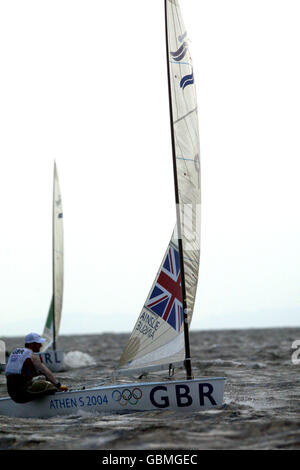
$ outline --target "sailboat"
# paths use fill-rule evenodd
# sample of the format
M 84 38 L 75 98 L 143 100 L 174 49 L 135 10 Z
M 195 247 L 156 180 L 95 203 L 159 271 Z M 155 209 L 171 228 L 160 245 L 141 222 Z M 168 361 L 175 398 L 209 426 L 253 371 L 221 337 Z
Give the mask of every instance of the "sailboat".
M 63 255 L 63 213 L 61 195 L 56 162 L 54 162 L 53 191 L 53 204 L 52 227 L 52 296 L 48 313 L 43 333 L 43 337 L 47 340 L 43 344 L 39 354 L 44 364 L 51 370 L 55 372 L 62 370 L 64 362 L 64 352 L 57 349 L 57 340 L 60 324 L 62 311 L 63 293 L 64 260 Z
M 88 389 L 62 392 L 22 405 L 18 405 L 8 398 L 0 399 L 0 414 L 23 417 L 49 417 L 57 415 L 73 414 L 80 410 L 96 413 L 147 411 L 154 410 L 197 411 L 210 409 L 222 404 L 225 378 L 221 377 L 206 377 L 194 378 L 193 374 L 189 340 L 189 328 L 194 307 L 198 278 L 200 251 L 200 230 L 199 226 L 200 198 L 200 171 L 197 105 L 192 64 L 186 34 L 181 15 L 178 0 L 164 0 L 170 117 L 176 210 L 176 225 L 159 269 L 138 319 L 120 360 L 116 373 L 128 376 L 139 374 L 141 378 L 150 371 L 162 369 L 172 371 L 177 365 L 184 365 L 186 378 L 179 380 L 170 379 L 154 382 L 137 380 L 133 382 L 112 383 Z

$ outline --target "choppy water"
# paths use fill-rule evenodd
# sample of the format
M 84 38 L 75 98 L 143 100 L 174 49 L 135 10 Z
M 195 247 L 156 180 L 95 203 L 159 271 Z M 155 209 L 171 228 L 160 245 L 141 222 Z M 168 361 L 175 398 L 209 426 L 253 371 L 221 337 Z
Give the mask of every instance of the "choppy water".
M 0 417 L 0 449 L 116 449 L 121 450 L 186 449 L 300 449 L 300 365 L 293 365 L 291 359 L 293 351 L 291 343 L 300 338 L 300 328 L 284 328 L 280 329 L 264 329 L 191 332 L 191 341 L 194 376 L 226 376 L 224 405 L 211 411 L 182 414 L 165 411 L 139 413 L 127 415 L 91 415 L 87 413 L 72 416 L 47 419 L 28 419 Z M 109 334 L 61 337 L 58 346 L 67 352 L 68 369 L 56 374 L 60 381 L 72 388 L 92 386 L 109 378 L 127 340 L 128 334 Z M 8 350 L 22 343 L 22 339 L 8 338 L 6 342 Z M 0 396 L 6 396 L 5 378 L 0 374 Z M 184 378 L 184 372 L 179 369 L 175 377 Z M 160 378 L 153 373 L 150 379 Z

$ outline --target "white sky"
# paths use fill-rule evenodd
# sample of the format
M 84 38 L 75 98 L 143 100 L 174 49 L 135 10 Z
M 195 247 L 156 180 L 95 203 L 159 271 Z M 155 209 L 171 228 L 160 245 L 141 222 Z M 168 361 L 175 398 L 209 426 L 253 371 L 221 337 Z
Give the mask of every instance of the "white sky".
M 61 334 L 131 331 L 147 295 L 165 250 L 175 222 L 175 211 L 167 91 L 163 0 L 92 1 L 62 0 L 0 2 L 0 198 L 1 202 L 0 263 L 1 302 L 0 336 L 19 335 L 43 329 L 51 294 L 51 244 L 53 159 L 56 159 L 64 206 L 65 276 L 64 302 Z M 181 0 L 182 13 L 189 36 L 198 96 L 202 179 L 202 231 L 200 277 L 192 329 L 229 328 L 300 325 L 300 296 L 299 292 L 300 238 L 299 206 L 300 196 L 300 61 L 299 0 Z

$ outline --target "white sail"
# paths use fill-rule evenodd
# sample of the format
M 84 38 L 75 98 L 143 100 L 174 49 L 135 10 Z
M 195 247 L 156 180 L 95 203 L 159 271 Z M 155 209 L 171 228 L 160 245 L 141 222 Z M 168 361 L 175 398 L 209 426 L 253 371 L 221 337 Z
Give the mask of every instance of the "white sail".
M 166 0 L 167 5 L 168 43 L 171 96 L 171 112 L 175 152 L 179 202 L 177 206 L 177 218 L 180 222 L 178 234 L 182 241 L 188 316 L 190 322 L 192 317 L 197 287 L 200 255 L 200 210 L 201 200 L 199 131 L 197 102 L 192 61 L 188 45 L 187 35 L 177 0 Z
M 50 345 L 52 345 L 58 335 L 61 319 L 63 295 L 64 264 L 63 241 L 63 214 L 61 196 L 57 171 L 56 164 L 54 164 L 53 196 L 53 275 L 53 293 L 43 335 L 48 340 L 43 345 L 41 351 L 47 350 Z
M 190 324 L 194 307 L 198 278 L 200 251 L 200 156 L 197 105 L 193 68 L 186 33 L 177 0 L 165 0 L 166 16 L 168 75 L 170 90 L 170 109 L 174 158 L 174 176 L 178 199 L 177 210 L 177 223 L 161 265 L 139 317 L 120 360 L 118 372 L 133 370 L 143 370 L 159 368 L 185 360 L 184 337 L 184 321 L 181 286 L 181 272 L 179 258 L 178 239 L 181 238 L 185 281 L 187 317 Z

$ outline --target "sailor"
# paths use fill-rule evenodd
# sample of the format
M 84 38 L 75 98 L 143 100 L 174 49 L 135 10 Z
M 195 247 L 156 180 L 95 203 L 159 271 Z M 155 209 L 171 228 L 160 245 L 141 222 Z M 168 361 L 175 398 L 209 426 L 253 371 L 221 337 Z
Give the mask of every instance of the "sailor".
M 51 371 L 42 363 L 38 355 L 33 353 L 39 353 L 42 345 L 46 340 L 36 333 L 29 333 L 25 338 L 25 348 L 15 348 L 10 355 L 6 366 L 5 373 L 7 381 L 7 388 L 9 396 L 17 403 L 25 403 L 47 395 L 53 394 L 59 391 L 66 391 L 67 387 L 62 386 L 55 378 Z M 33 378 L 41 375 L 46 376 L 35 380 Z

